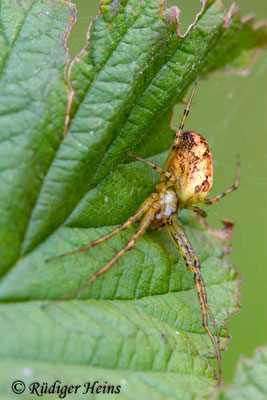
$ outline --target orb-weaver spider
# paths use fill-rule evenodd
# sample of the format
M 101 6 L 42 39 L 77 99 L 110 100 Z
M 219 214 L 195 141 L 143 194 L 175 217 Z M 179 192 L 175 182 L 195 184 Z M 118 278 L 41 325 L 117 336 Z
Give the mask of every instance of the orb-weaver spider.
M 139 226 L 125 247 L 119 251 L 107 264 L 97 271 L 79 288 L 61 300 L 72 297 L 83 290 L 98 277 L 103 274 L 121 257 L 128 251 L 132 249 L 137 241 L 150 226 L 159 229 L 166 227 L 169 235 L 183 257 L 187 267 L 194 275 L 194 282 L 201 309 L 204 328 L 208 334 L 215 348 L 219 366 L 219 382 L 221 375 L 220 339 L 216 323 L 208 304 L 206 291 L 200 270 L 200 263 L 192 247 L 176 217 L 181 208 L 191 209 L 198 217 L 206 213 L 194 204 L 203 204 L 210 205 L 215 203 L 224 196 L 237 189 L 239 180 L 240 162 L 238 161 L 235 184 L 227 190 L 211 199 L 206 199 L 213 182 L 213 174 L 212 157 L 208 144 L 200 134 L 192 131 L 182 132 L 189 111 L 199 78 L 197 77 L 179 127 L 174 136 L 171 150 L 162 168 L 129 153 L 126 154 L 153 168 L 161 174 L 155 192 L 148 197 L 139 208 L 134 215 L 130 216 L 122 225 L 106 235 L 76 250 L 47 259 L 47 261 L 78 253 L 104 242 L 120 232 L 128 228 L 134 223 L 141 219 Z M 208 314 L 215 329 L 217 342 L 210 331 L 208 323 Z

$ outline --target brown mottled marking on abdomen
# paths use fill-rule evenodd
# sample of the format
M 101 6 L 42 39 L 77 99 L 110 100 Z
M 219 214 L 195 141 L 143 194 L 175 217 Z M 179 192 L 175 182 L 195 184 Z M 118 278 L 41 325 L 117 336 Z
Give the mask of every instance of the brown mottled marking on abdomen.
M 204 200 L 207 196 L 212 186 L 213 180 L 212 156 L 208 145 L 204 138 L 199 134 L 195 132 L 191 132 L 187 131 L 182 133 L 180 141 L 177 148 L 176 153 L 170 164 L 169 170 L 174 176 L 178 178 L 176 188 L 179 200 L 185 203 L 198 203 Z

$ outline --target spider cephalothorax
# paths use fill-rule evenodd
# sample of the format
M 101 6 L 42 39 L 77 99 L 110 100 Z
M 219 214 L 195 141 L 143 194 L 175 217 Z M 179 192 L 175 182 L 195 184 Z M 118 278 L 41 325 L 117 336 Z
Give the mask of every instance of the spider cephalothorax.
M 125 247 L 119 251 L 107 264 L 93 274 L 88 281 L 75 291 L 63 298 L 66 299 L 74 296 L 85 288 L 98 277 L 107 271 L 121 257 L 128 251 L 132 249 L 137 241 L 149 227 L 162 229 L 166 227 L 170 237 L 180 252 L 188 269 L 194 274 L 194 282 L 202 314 L 203 326 L 212 341 L 217 355 L 219 366 L 219 378 L 220 382 L 221 370 L 220 339 L 216 323 L 209 307 L 204 283 L 201 274 L 199 261 L 192 247 L 176 217 L 180 208 L 187 208 L 196 213 L 199 221 L 201 221 L 201 216 L 205 216 L 205 212 L 194 204 L 204 204 L 209 205 L 214 203 L 227 194 L 237 189 L 239 178 L 239 161 L 235 184 L 227 190 L 211 199 L 206 198 L 212 186 L 213 178 L 212 158 L 208 144 L 201 135 L 193 131 L 183 132 L 184 125 L 198 81 L 197 78 L 178 130 L 174 136 L 172 148 L 164 164 L 163 168 L 144 160 L 137 156 L 127 153 L 130 156 L 146 164 L 161 173 L 155 192 L 149 196 L 139 208 L 134 215 L 130 216 L 126 222 L 105 236 L 71 252 L 47 259 L 54 260 L 69 255 L 84 251 L 105 241 L 122 231 L 130 227 L 133 223 L 140 221 L 139 226 Z M 216 333 L 217 343 L 211 332 L 208 323 L 208 316 L 210 317 Z M 208 226 L 203 222 L 204 227 Z
M 154 219 L 152 222 L 156 227 L 160 228 L 166 225 L 171 225 L 176 217 L 178 212 L 179 202 L 175 188 L 172 186 L 168 187 L 164 186 L 163 188 L 158 187 L 159 209 L 155 215 Z

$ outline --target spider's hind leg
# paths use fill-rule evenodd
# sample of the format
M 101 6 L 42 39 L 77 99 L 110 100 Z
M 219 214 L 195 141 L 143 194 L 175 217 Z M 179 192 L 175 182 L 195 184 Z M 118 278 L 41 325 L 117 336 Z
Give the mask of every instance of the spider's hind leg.
M 196 216 L 197 215 L 203 217 L 201 218 L 205 218 L 207 217 L 207 213 L 202 209 L 194 205 L 193 205 L 186 206 L 186 209 L 188 209 L 194 212 Z
M 193 206 L 194 207 L 190 208 L 194 213 L 195 217 L 198 222 L 203 228 L 211 233 L 212 233 L 212 229 L 205 220 L 206 219 L 203 219 L 207 217 L 207 213 L 203 210 L 197 207 Z
M 200 264 L 198 259 L 194 253 L 193 249 L 182 228 L 178 223 L 179 222 L 174 222 L 174 224 L 166 227 L 170 236 L 175 245 L 179 250 L 184 259 L 188 270 L 194 273 L 194 282 L 201 310 L 202 315 L 203 327 L 207 333 L 210 338 L 215 350 L 218 362 L 219 370 L 219 376 L 217 379 L 219 383 L 221 380 L 221 370 L 222 372 L 221 364 L 220 343 L 220 339 L 218 329 L 214 318 L 209 307 L 207 300 L 207 296 L 203 280 L 201 275 L 200 268 Z M 208 323 L 208 315 L 210 316 L 212 323 L 214 327 L 217 339 L 217 343 L 210 330 Z
M 240 173 L 240 158 L 238 154 L 237 157 L 237 166 L 235 182 L 230 188 L 219 194 L 213 198 L 211 199 L 205 199 L 203 202 L 203 204 L 210 205 L 214 204 L 222 198 L 229 194 L 237 189 L 239 185 Z

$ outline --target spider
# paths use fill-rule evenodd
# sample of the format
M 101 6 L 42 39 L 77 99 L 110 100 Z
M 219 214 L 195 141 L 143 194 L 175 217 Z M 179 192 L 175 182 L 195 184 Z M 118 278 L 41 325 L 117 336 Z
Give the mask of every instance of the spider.
M 170 237 L 184 259 L 187 269 L 194 274 L 194 283 L 201 309 L 203 326 L 214 346 L 218 363 L 219 376 L 216 377 L 219 383 L 221 379 L 221 370 L 220 338 L 215 320 L 211 312 L 207 299 L 207 295 L 200 268 L 200 263 L 177 218 L 180 209 L 184 208 L 192 210 L 198 218 L 207 216 L 205 212 L 196 206 L 196 204 L 212 205 L 225 196 L 238 188 L 240 169 L 240 162 L 238 156 L 237 169 L 235 183 L 227 190 L 210 199 L 206 198 L 213 184 L 213 174 L 212 157 L 208 143 L 200 134 L 193 131 L 183 131 L 186 120 L 199 79 L 197 77 L 182 117 L 179 128 L 174 135 L 172 147 L 168 156 L 162 168 L 130 153 L 126 154 L 147 165 L 160 173 L 159 183 L 155 186 L 155 192 L 148 197 L 134 214 L 127 219 L 122 225 L 106 235 L 84 246 L 73 251 L 49 258 L 46 261 L 53 260 L 78 253 L 100 244 L 126 229 L 136 222 L 140 220 L 139 226 L 125 247 L 116 253 L 114 257 L 105 265 L 94 273 L 83 285 L 73 292 L 61 299 L 62 300 L 72 297 L 84 289 L 101 275 L 105 273 L 117 260 L 134 247 L 137 241 L 146 231 L 150 227 L 156 229 L 166 228 Z M 208 321 L 208 315 L 213 325 L 216 333 L 217 342 L 210 331 Z

